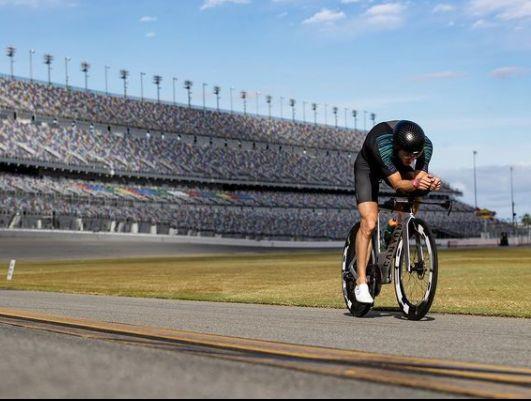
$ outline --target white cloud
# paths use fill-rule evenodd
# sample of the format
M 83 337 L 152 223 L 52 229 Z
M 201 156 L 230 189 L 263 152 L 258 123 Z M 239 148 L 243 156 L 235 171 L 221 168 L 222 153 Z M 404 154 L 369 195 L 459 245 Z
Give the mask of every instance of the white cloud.
M 521 77 L 529 74 L 530 70 L 526 68 L 511 66 L 505 67 L 498 68 L 492 71 L 490 75 L 495 78 L 502 79 Z
M 78 3 L 74 0 L 0 0 L 0 6 L 4 6 L 23 7 L 36 9 L 41 8 L 64 7 L 76 7 Z
M 455 11 L 456 7 L 450 4 L 443 3 L 439 3 L 441 4 L 436 5 L 433 10 L 433 13 L 446 13 Z
M 448 79 L 455 79 L 465 77 L 463 76 L 467 75 L 461 72 L 451 71 L 439 71 L 441 72 L 436 72 L 424 74 L 413 77 L 414 80 L 419 81 L 437 80 Z
M 527 0 L 470 0 L 468 7 L 469 12 L 476 16 L 484 17 L 489 16 L 493 16 L 498 19 L 506 21 L 526 19 L 531 19 L 531 1 Z
M 249 0 L 205 0 L 205 1 L 201 7 L 201 10 L 205 10 L 216 7 L 221 6 L 228 3 L 239 4 L 247 4 L 251 1 Z
M 315 14 L 311 17 L 303 21 L 303 24 L 324 24 L 336 22 L 347 17 L 344 12 L 340 11 L 333 11 L 325 8 Z
M 140 18 L 140 22 L 142 23 L 146 23 L 155 22 L 157 21 L 157 17 L 149 16 L 144 16 Z
M 148 39 L 154 38 L 156 37 L 156 33 L 154 32 L 149 32 L 145 34 L 146 38 L 150 38 Z
M 367 23 L 374 26 L 376 25 L 384 27 L 387 29 L 395 28 L 402 25 L 405 17 L 404 13 L 406 9 L 406 5 L 399 3 L 384 3 L 386 4 L 381 4 L 370 7 L 364 14 Z

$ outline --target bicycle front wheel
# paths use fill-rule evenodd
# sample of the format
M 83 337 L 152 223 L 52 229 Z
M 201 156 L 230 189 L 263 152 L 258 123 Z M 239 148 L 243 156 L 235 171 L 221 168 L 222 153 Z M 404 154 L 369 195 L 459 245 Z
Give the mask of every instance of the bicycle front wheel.
M 399 305 L 403 313 L 408 319 L 418 321 L 425 317 L 429 311 L 435 298 L 438 275 L 438 258 L 435 240 L 427 224 L 422 220 L 414 218 L 409 221 L 409 242 L 410 264 L 407 266 L 407 245 L 402 238 L 398 246 L 395 261 L 394 277 L 395 281 L 395 291 Z

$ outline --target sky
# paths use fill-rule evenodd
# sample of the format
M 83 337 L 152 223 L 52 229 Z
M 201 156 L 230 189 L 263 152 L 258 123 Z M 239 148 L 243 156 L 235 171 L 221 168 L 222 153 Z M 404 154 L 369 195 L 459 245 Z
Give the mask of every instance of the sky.
M 79 68 L 80 61 L 91 63 L 89 87 L 105 90 L 105 65 L 109 66 L 109 89 L 119 94 L 123 89 L 118 73 L 123 67 L 131 72 L 128 93 L 140 96 L 140 74 L 144 72 L 144 96 L 155 98 L 157 93 L 151 77 L 159 73 L 163 78 L 161 97 L 170 101 L 173 96 L 173 78 L 177 78 L 177 101 L 187 102 L 182 82 L 187 79 L 194 81 L 193 102 L 202 105 L 202 84 L 206 83 L 206 103 L 213 108 L 216 103 L 212 90 L 214 85 L 222 86 L 221 107 L 230 109 L 229 88 L 234 88 L 234 109 L 243 109 L 236 93 L 245 89 L 249 94 L 248 111 L 255 112 L 267 113 L 264 95 L 273 95 L 273 114 L 279 116 L 282 97 L 284 117 L 292 115 L 286 100 L 297 99 L 297 118 L 303 119 L 303 105 L 306 101 L 306 119 L 314 121 L 308 106 L 314 102 L 319 104 L 318 120 L 324 123 L 326 103 L 329 123 L 333 123 L 332 107 L 339 107 L 339 125 L 345 125 L 344 109 L 349 109 L 348 126 L 354 126 L 350 110 L 359 110 L 358 128 L 364 128 L 364 111 L 376 114 L 377 121 L 408 119 L 418 122 L 434 143 L 433 171 L 462 191 L 466 202 L 474 204 L 473 151 L 477 151 L 479 206 L 496 210 L 503 219 L 511 216 L 510 166 L 514 166 L 514 187 L 517 214 L 531 213 L 531 44 L 531 0 L 463 0 L 447 1 L 411 0 L 0 0 L 0 46 L 16 46 L 15 75 L 29 76 L 29 51 L 34 48 L 33 67 L 35 78 L 46 80 L 48 75 L 41 59 L 46 52 L 55 56 L 51 79 L 62 84 L 65 80 L 65 56 L 68 61 L 70 85 L 84 86 L 84 78 Z M 9 59 L 0 57 L 0 72 L 10 73 Z

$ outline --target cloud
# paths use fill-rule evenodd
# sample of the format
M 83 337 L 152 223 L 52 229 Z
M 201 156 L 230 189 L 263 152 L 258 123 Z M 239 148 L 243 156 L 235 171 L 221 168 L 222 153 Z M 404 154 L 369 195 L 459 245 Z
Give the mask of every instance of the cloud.
M 500 79 L 504 79 L 520 77 L 530 74 L 530 69 L 520 67 L 512 66 L 508 67 L 501 67 L 491 71 L 490 75 L 495 78 Z
M 456 10 L 456 7 L 452 5 L 444 3 L 440 3 L 435 6 L 433 10 L 433 13 L 445 13 L 452 12 Z
M 333 23 L 346 18 L 345 12 L 339 11 L 332 11 L 325 8 L 315 14 L 311 17 L 303 21 L 303 24 L 328 24 Z
M 440 80 L 445 79 L 455 79 L 464 77 L 466 74 L 461 72 L 451 71 L 439 71 L 441 72 L 436 72 L 424 74 L 413 77 L 413 80 L 418 81 Z
M 531 19 L 531 2 L 527 0 L 470 0 L 468 6 L 469 12 L 473 15 L 482 17 L 493 16 L 497 19 L 505 21 L 510 21 L 527 19 Z
M 150 32 L 146 33 L 145 37 L 146 35 L 146 39 L 147 38 L 151 39 L 156 37 L 156 33 L 154 32 Z
M 221 6 L 228 3 L 239 4 L 246 4 L 250 3 L 250 0 L 206 0 L 203 4 L 200 9 L 205 10 Z
M 35 9 L 44 8 L 51 8 L 72 7 L 76 7 L 78 3 L 74 0 L 0 0 L 0 7 L 4 6 L 19 7 L 31 8 Z
M 404 14 L 406 7 L 404 4 L 398 3 L 387 3 L 376 5 L 371 7 L 364 13 L 364 17 L 369 25 L 386 27 L 386 29 L 395 28 L 402 25 L 405 19 Z
M 149 16 L 142 16 L 139 21 L 142 23 L 146 23 L 155 22 L 159 19 L 157 17 Z

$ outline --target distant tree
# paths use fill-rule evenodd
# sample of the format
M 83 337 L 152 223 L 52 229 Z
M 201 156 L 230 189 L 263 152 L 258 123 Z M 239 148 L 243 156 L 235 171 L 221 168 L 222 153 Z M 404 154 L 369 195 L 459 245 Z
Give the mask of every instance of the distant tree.
M 527 213 L 522 218 L 522 224 L 525 226 L 531 226 L 531 215 Z

